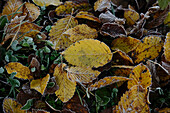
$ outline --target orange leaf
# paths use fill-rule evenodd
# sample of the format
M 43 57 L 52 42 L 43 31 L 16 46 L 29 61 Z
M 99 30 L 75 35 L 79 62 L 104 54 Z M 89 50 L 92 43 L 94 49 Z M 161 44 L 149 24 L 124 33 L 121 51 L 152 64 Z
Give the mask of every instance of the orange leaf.
M 146 88 L 150 86 L 152 82 L 151 81 L 151 75 L 149 69 L 146 67 L 148 66 L 146 66 L 141 63 L 142 64 L 137 65 L 132 71 L 130 74 L 129 78 L 131 78 L 134 80 L 128 81 L 128 89 L 129 89 L 135 85 L 140 85 L 144 88 L 146 89 Z
M 6 65 L 5 66 L 6 69 L 9 75 L 10 74 L 14 72 L 18 72 L 17 73 L 15 76 L 15 77 L 23 79 L 31 79 L 34 77 L 30 75 L 32 74 L 31 73 L 29 68 L 25 66 L 24 66 L 20 63 L 16 62 L 13 62 L 9 63 Z
M 114 77 L 106 77 L 102 79 L 101 79 L 93 84 L 89 86 L 89 91 L 92 91 L 98 89 L 102 87 L 104 87 L 111 84 L 122 81 L 132 80 L 131 79 L 124 77 L 116 76 L 112 76 Z
M 34 89 L 41 93 L 43 95 L 47 85 L 50 78 L 50 75 L 48 74 L 43 78 L 42 78 L 34 80 L 31 81 L 30 86 L 31 89 Z

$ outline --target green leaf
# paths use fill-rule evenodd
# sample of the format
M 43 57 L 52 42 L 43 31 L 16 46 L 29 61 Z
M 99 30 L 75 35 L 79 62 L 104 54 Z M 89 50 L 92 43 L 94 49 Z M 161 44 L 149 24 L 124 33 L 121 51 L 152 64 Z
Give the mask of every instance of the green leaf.
M 49 25 L 45 27 L 45 29 L 48 33 L 51 29 L 51 25 Z
M 0 21 L 0 29 L 3 29 L 6 24 L 7 22 L 8 24 L 8 19 L 6 15 L 2 15 L 4 16 L 1 16 Z
M 46 69 L 46 68 L 42 63 L 41 68 L 42 71 Z
M 20 46 L 16 46 L 18 45 L 18 41 L 16 40 L 12 43 L 11 48 L 15 51 L 17 51 L 23 47 Z
M 50 53 L 52 51 L 46 46 L 43 48 L 45 53 Z
M 54 87 L 55 83 L 54 82 L 50 82 L 47 84 L 47 88 L 51 88 Z
M 161 10 L 165 10 L 163 9 L 167 8 L 168 4 L 169 4 L 170 0 L 158 0 L 158 5 L 160 6 Z
M 34 66 L 32 69 L 31 67 L 31 72 L 35 72 L 36 70 L 36 68 Z
M 30 100 L 27 100 L 26 104 L 20 109 L 22 110 L 29 110 L 33 104 L 33 99 L 28 99 Z
M 0 67 L 0 73 L 1 75 L 4 71 L 3 67 Z

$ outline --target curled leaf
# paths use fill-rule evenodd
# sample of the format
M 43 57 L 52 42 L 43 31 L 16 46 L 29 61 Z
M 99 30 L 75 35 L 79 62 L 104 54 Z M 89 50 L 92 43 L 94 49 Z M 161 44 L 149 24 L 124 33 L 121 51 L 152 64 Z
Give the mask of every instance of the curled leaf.
M 15 77 L 23 79 L 31 79 L 34 77 L 30 75 L 32 74 L 31 73 L 29 68 L 25 66 L 24 66 L 20 63 L 16 62 L 13 62 L 9 63 L 6 65 L 5 66 L 6 69 L 9 75 L 10 74 L 14 72 L 18 72 L 17 73 L 15 76 Z
M 83 40 L 82 40 L 73 44 L 63 52 L 62 53 L 64 57 L 70 64 L 78 66 L 87 67 L 97 67 L 102 66 L 108 63 L 112 58 L 112 54 L 110 48 L 105 44 L 104 43 L 97 40 L 91 39 L 85 39 Z

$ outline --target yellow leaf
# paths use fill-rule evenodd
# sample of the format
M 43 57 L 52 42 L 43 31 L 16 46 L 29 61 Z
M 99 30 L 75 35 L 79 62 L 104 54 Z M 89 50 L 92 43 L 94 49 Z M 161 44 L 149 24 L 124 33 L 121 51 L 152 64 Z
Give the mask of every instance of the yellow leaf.
M 2 104 L 4 113 L 27 113 L 26 110 L 21 110 L 22 105 L 15 100 L 11 98 L 5 98 L 3 102 L 3 106 Z
M 58 95 L 58 97 L 62 102 L 66 102 L 73 97 L 76 87 L 76 82 L 74 82 L 68 79 L 67 74 L 67 72 L 62 69 L 67 65 L 65 64 L 60 64 L 55 67 L 53 76 L 55 77 L 57 85 L 59 86 L 59 88 L 55 93 L 57 97 Z
M 89 91 L 92 91 L 106 86 L 114 83 L 124 81 L 131 80 L 131 79 L 124 77 L 116 76 L 112 76 L 114 77 L 106 77 L 102 79 L 101 79 L 93 84 L 89 86 Z
M 111 0 L 97 0 L 94 4 L 94 10 L 97 11 L 102 11 L 106 9 L 110 9 L 111 7 Z
M 125 9 L 124 16 L 125 20 L 126 18 L 126 23 L 129 25 L 134 25 L 135 24 L 137 20 L 139 20 L 140 17 L 138 13 L 134 10 L 127 9 L 126 11 Z
M 52 5 L 57 6 L 63 3 L 59 1 L 61 0 L 33 0 L 34 3 L 39 6 L 47 6 Z
M 150 86 L 152 82 L 151 81 L 151 75 L 149 69 L 146 67 L 148 66 L 146 66 L 141 63 L 135 67 L 130 74 L 129 78 L 131 78 L 134 80 L 128 81 L 128 89 L 129 89 L 135 85 L 140 85 L 144 88 L 146 89 L 146 88 Z
M 116 112 L 112 111 L 115 113 L 148 113 L 150 112 L 149 107 L 147 103 L 147 94 L 146 90 L 141 87 L 141 86 L 136 85 L 134 86 L 128 91 L 125 92 L 118 103 L 118 105 L 116 107 Z
M 97 67 L 102 66 L 108 63 L 112 58 L 112 54 L 110 48 L 104 43 L 97 40 L 91 39 L 85 39 L 83 40 L 82 40 L 73 44 L 63 52 L 62 53 L 64 57 L 70 64 L 82 67 Z
M 87 11 L 91 8 L 89 3 L 85 2 L 76 3 L 72 1 L 67 1 L 62 5 L 61 5 L 55 9 L 56 15 L 60 16 L 69 15 L 73 12 L 71 11 L 75 12 L 80 11 Z
M 167 24 L 170 28 L 170 12 L 168 12 L 168 15 L 164 21 L 164 24 Z
M 50 75 L 48 74 L 43 78 L 41 78 L 36 80 L 32 80 L 30 84 L 30 88 L 33 89 L 37 90 L 39 92 L 43 95 L 47 85 L 50 78 Z
M 163 46 L 163 42 L 161 38 L 162 37 L 152 35 L 150 36 L 148 36 L 144 37 L 144 38 L 140 44 L 139 42 L 139 44 L 136 48 L 132 53 L 132 58 L 134 58 L 134 62 L 137 63 L 142 62 L 140 61 L 145 61 L 147 59 L 154 59 L 159 55 L 159 51 L 160 53 Z
M 27 15 L 26 20 L 29 20 L 31 22 L 35 21 L 38 17 L 40 14 L 40 12 L 39 7 L 38 7 L 31 3 L 27 2 L 26 4 L 25 2 L 25 6 L 24 13 L 28 14 Z
M 78 26 L 78 21 L 73 17 L 71 16 L 67 16 L 69 17 L 63 18 L 61 19 L 56 22 L 55 25 L 53 25 L 51 29 L 49 34 L 50 38 L 50 41 L 52 41 L 54 45 L 53 48 L 54 49 L 59 50 L 64 49 L 70 46 L 73 42 L 69 39 L 67 38 L 69 37 L 64 36 L 63 33 L 70 28 L 75 27 L 77 24 Z
M 91 13 L 90 13 L 86 11 L 79 11 L 81 12 L 77 13 L 75 17 L 78 18 L 86 19 L 100 23 L 100 20 Z
M 165 59 L 170 62 L 170 32 L 168 32 L 166 36 L 166 40 L 164 46 L 164 51 Z
M 92 28 L 91 28 L 85 24 L 80 24 L 82 25 L 78 25 L 73 28 L 69 29 L 65 32 L 64 31 L 64 36 L 70 37 L 68 38 L 73 42 L 79 41 L 79 40 L 83 39 L 87 39 L 92 38 L 90 39 L 97 38 L 98 34 L 97 30 Z
M 161 109 L 157 112 L 160 113 L 169 113 L 170 112 L 170 108 L 164 108 L 162 109 Z
M 68 74 L 68 76 L 71 81 L 75 81 L 81 83 L 88 83 L 97 78 L 97 77 L 100 73 L 100 72 L 96 70 L 92 70 L 91 68 L 75 67 L 71 67 L 66 69 Z
M 17 73 L 15 76 L 15 77 L 23 79 L 31 79 L 34 77 L 30 75 L 32 74 L 31 73 L 29 68 L 25 66 L 24 66 L 20 63 L 16 62 L 12 62 L 10 63 L 9 63 L 6 65 L 5 66 L 6 69 L 8 74 L 10 74 L 14 72 L 18 72 Z
M 126 53 L 127 53 L 133 50 L 137 47 L 140 42 L 140 40 L 133 38 L 129 36 L 127 37 L 120 37 L 113 40 L 111 45 L 112 47 L 111 48 L 112 50 L 117 49 L 119 49 L 125 52 Z
M 8 20 L 12 19 L 12 15 L 14 19 L 15 16 L 17 16 L 21 15 L 22 11 L 23 10 L 23 6 L 20 8 L 19 8 L 22 4 L 22 1 L 20 0 L 9 0 L 6 4 L 2 12 L 2 15 L 7 15 L 8 16 Z M 18 13 L 14 14 L 16 11 L 19 12 L 21 12 L 21 13 L 17 14 Z M 18 7 L 19 9 L 18 11 L 17 11 Z

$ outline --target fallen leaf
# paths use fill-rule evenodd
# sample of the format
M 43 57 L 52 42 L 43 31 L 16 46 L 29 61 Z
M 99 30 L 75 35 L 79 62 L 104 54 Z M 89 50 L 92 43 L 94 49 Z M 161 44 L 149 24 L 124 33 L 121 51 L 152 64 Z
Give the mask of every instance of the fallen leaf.
M 5 98 L 3 102 L 3 106 L 2 104 L 4 113 L 27 113 L 27 111 L 25 110 L 21 110 L 22 105 L 15 100 L 11 98 Z
M 158 113 L 169 113 L 170 112 L 170 108 L 166 107 L 167 108 L 163 108 L 158 111 Z
M 38 7 L 31 3 L 28 2 L 23 5 L 25 5 L 24 12 L 25 13 L 27 14 L 26 20 L 29 20 L 31 22 L 35 21 L 39 16 L 40 15 L 40 11 L 39 7 Z
M 100 73 L 100 72 L 96 70 L 92 70 L 91 68 L 75 67 L 69 67 L 71 68 L 66 68 L 68 75 L 68 77 L 71 81 L 75 81 L 79 83 L 88 83 L 97 78 L 97 77 Z
M 56 15 L 58 16 L 71 15 L 72 11 L 74 15 L 74 12 L 83 11 L 87 11 L 91 8 L 89 3 L 85 2 L 81 2 L 77 3 L 72 1 L 67 1 L 62 5 L 61 5 L 55 9 Z
M 156 58 L 157 57 L 158 57 L 160 51 L 161 53 L 161 50 L 163 46 L 163 42 L 160 36 L 152 35 L 151 35 L 149 36 L 144 37 L 141 43 L 139 43 L 139 44 L 133 52 L 132 50 L 132 54 L 131 56 L 134 60 L 135 63 L 140 63 L 138 62 L 145 61 L 147 59 L 151 59 L 151 60 Z
M 59 88 L 55 93 L 57 97 L 58 95 L 58 97 L 61 101 L 65 103 L 66 102 L 72 98 L 75 92 L 76 86 L 76 82 L 74 82 L 68 79 L 67 74 L 67 72 L 62 69 L 67 65 L 65 64 L 60 64 L 55 67 L 53 76 L 55 77 L 56 82 L 59 87 Z
M 140 42 L 141 41 L 135 38 L 133 38 L 129 36 L 127 37 L 120 37 L 113 40 L 111 44 L 111 48 L 112 50 L 117 49 L 119 49 L 126 53 L 127 53 L 134 50 L 139 44 Z
M 77 24 L 78 26 L 78 22 L 74 17 L 70 16 L 67 16 L 69 17 L 63 18 L 61 19 L 56 22 L 52 27 L 49 34 L 50 38 L 50 41 L 52 41 L 54 45 L 53 48 L 53 49 L 58 50 L 64 49 L 70 46 L 73 42 L 67 37 L 63 35 L 64 32 L 70 28 L 72 28 L 76 26 Z
M 18 73 L 14 76 L 21 79 L 33 79 L 33 76 L 31 76 L 31 73 L 29 68 L 25 66 L 20 63 L 16 62 L 11 62 L 6 65 L 5 66 L 6 69 L 8 74 L 10 74 L 14 72 L 16 72 Z
M 59 1 L 61 0 L 33 0 L 34 3 L 39 6 L 47 6 L 52 5 L 57 6 L 63 3 Z
M 21 14 L 23 9 L 22 2 L 21 0 L 9 0 L 4 7 L 2 13 L 2 15 L 7 15 L 8 17 L 9 22 L 11 19 L 12 19 L 16 16 L 20 16 Z M 21 12 L 21 13 L 17 13 L 20 12 Z
M 151 79 L 151 75 L 149 69 L 146 67 L 148 66 L 146 66 L 141 63 L 135 67 L 130 74 L 129 78 L 131 78 L 134 80 L 128 81 L 128 89 L 129 89 L 134 86 L 136 85 L 140 86 L 139 85 L 146 89 L 150 86 L 152 82 Z
M 108 63 L 112 58 L 112 54 L 110 48 L 104 43 L 97 40 L 91 39 L 86 39 L 82 40 L 73 44 L 63 52 L 62 53 L 62 54 L 67 61 L 68 62 L 73 65 L 79 66 L 82 67 L 96 67 L 102 66 Z
M 26 13 L 25 15 L 21 16 L 17 17 L 19 16 L 15 16 L 12 20 L 11 18 L 11 23 L 14 23 L 23 22 L 27 15 Z
M 110 9 L 111 7 L 111 0 L 97 0 L 94 4 L 94 10 L 96 11 L 100 11 L 100 12 L 106 9 Z
M 148 113 L 150 112 L 149 105 L 147 103 L 147 95 L 146 90 L 141 87 L 141 86 L 136 85 L 132 87 L 128 90 L 130 91 L 126 91 L 124 95 L 123 93 L 123 95 L 118 103 L 117 107 L 116 105 L 116 110 L 112 112 L 115 113 L 124 113 L 122 112 L 129 113 L 133 113 L 137 112 L 140 113 L 138 112 L 143 113 Z
M 165 58 L 169 63 L 170 61 L 170 33 L 169 31 L 166 35 L 166 39 L 164 45 L 164 52 Z
M 80 11 L 80 12 L 76 14 L 75 18 L 87 19 L 88 20 L 94 21 L 100 23 L 100 20 L 91 13 L 90 13 L 86 11 Z
M 48 74 L 43 78 L 42 78 L 34 80 L 31 81 L 30 86 L 31 89 L 34 89 L 41 93 L 43 95 L 48 83 L 49 79 L 50 79 L 50 75 Z
M 98 34 L 97 30 L 92 28 L 91 28 L 85 24 L 80 24 L 82 25 L 78 25 L 73 28 L 69 29 L 65 32 L 64 31 L 64 36 L 66 36 L 73 42 L 80 41 L 78 40 L 85 39 L 92 39 L 97 38 Z
M 106 86 L 114 83 L 123 81 L 132 80 L 126 77 L 117 76 L 113 76 L 111 77 L 106 77 L 102 79 L 101 79 L 88 87 L 89 91 L 97 90 L 98 89 Z
M 109 36 L 108 35 L 114 38 L 114 37 L 121 36 L 126 36 L 127 33 L 126 32 L 123 26 L 115 23 L 104 23 L 101 28 L 101 29 L 100 33 L 105 36 Z
M 168 16 L 165 18 L 164 23 L 164 24 L 169 26 L 170 28 L 170 12 L 168 12 Z
M 134 25 L 137 21 L 138 19 L 139 21 L 140 15 L 139 17 L 139 13 L 138 13 L 134 10 L 126 9 L 124 12 L 124 18 L 126 19 L 126 23 L 129 25 Z

